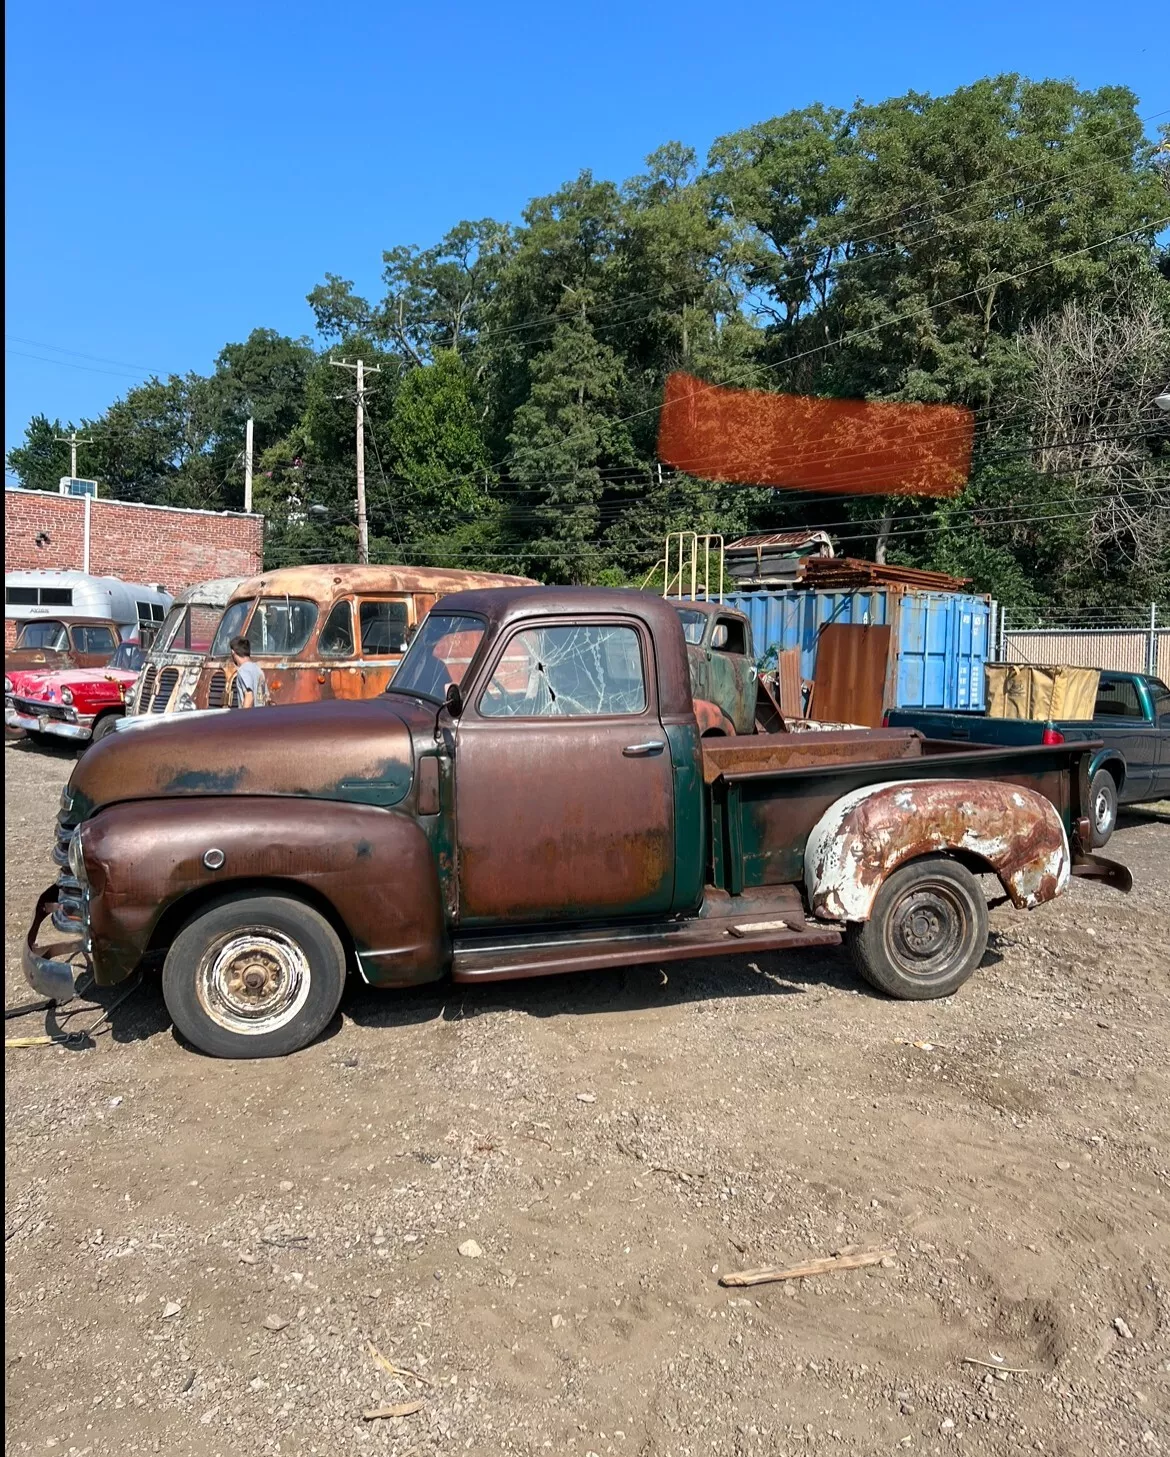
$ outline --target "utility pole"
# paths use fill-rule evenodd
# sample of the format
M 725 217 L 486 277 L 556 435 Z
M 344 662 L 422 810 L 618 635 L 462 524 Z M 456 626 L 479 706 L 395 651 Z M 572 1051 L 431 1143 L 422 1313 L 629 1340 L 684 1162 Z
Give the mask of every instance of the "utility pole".
M 244 512 L 249 514 L 252 510 L 253 450 L 254 428 L 253 418 L 249 416 L 246 422 L 246 436 L 244 465 L 245 471 L 244 494 Z
M 360 357 L 354 364 L 344 360 L 330 360 L 335 367 L 356 370 L 356 463 L 357 497 L 358 559 L 360 564 L 368 564 L 368 526 L 366 508 L 364 440 L 364 406 L 366 390 L 365 381 L 366 365 Z M 379 366 L 369 366 L 369 373 L 381 373 Z
M 71 479 L 78 479 L 77 466 L 77 448 L 79 444 L 93 443 L 92 438 L 78 438 L 75 431 L 71 431 L 69 437 L 53 437 L 57 442 L 69 444 L 71 453 Z

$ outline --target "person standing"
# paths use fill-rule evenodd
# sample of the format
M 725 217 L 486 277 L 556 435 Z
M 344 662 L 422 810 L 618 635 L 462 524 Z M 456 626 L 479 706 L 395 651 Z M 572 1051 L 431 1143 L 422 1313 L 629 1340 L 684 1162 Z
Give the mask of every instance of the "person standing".
M 237 668 L 234 683 L 234 707 L 247 709 L 267 705 L 267 686 L 265 674 L 258 664 L 252 661 L 250 639 L 240 636 L 233 639 L 230 645 L 232 662 Z

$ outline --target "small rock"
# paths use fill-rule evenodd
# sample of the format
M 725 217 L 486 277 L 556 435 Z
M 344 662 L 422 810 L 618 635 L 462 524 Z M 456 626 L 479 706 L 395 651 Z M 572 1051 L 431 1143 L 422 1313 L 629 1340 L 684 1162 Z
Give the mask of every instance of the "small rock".
M 162 1313 L 162 1319 L 169 1319 L 175 1317 L 180 1313 L 182 1308 L 180 1303 L 173 1301 L 168 1301 L 164 1307 Z
M 953 1431 L 955 1427 L 955 1423 L 953 1419 L 949 1418 L 945 1418 L 940 1424 L 939 1432 L 946 1433 Z
M 468 1258 L 478 1258 L 482 1256 L 483 1251 L 479 1244 L 473 1239 L 468 1239 L 459 1245 L 458 1251 L 461 1256 Z
M 1113 1325 L 1118 1334 L 1124 1339 L 1128 1340 L 1132 1340 L 1134 1336 L 1133 1332 L 1123 1317 L 1119 1316 L 1114 1318 Z
M 1065 1171 L 1069 1170 L 1071 1167 L 1071 1162 L 1066 1160 L 1058 1160 L 1055 1165 L 1058 1170 Z
M 240 1251 L 238 1258 L 239 1262 L 249 1265 L 256 1265 L 259 1261 L 259 1257 L 252 1253 L 244 1251 Z
M 262 1323 L 265 1328 L 271 1331 L 277 1332 L 282 1330 L 289 1325 L 289 1321 L 273 1314 L 267 1315 Z
M 214 1420 L 220 1410 L 220 1406 L 216 1405 L 203 1414 L 200 1419 L 201 1424 L 208 1425 Z
M 551 1325 L 553 1329 L 559 1329 L 563 1324 L 563 1318 L 559 1313 L 553 1315 L 551 1318 Z
M 881 1268 L 889 1269 L 895 1267 L 896 1261 L 892 1256 L 886 1255 L 880 1259 L 879 1264 Z
M 579 1092 L 576 1094 L 577 1100 L 587 1104 L 591 1104 L 596 1102 L 596 1095 L 591 1092 Z
M 289 1192 L 293 1190 L 294 1186 L 293 1181 L 286 1179 L 280 1181 L 278 1187 L 281 1192 Z
M 179 1389 L 179 1394 L 184 1394 L 192 1389 L 196 1379 L 196 1370 L 193 1368 L 188 1371 L 183 1383 Z
M 116 1108 L 123 1102 L 123 1098 L 121 1096 L 117 1096 L 110 1099 L 108 1105 L 111 1109 Z

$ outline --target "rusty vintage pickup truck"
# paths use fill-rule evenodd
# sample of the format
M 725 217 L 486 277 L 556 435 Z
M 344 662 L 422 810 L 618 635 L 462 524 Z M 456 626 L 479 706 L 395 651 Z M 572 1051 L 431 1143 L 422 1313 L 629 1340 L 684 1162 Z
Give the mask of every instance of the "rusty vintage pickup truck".
M 84 755 L 63 795 L 55 853 L 62 877 L 41 896 L 23 957 L 27 978 L 40 993 L 63 1001 L 73 993 L 71 964 L 36 946 L 42 920 L 78 937 L 99 984 L 110 985 L 161 959 L 163 993 L 178 1030 L 203 1051 L 230 1058 L 287 1054 L 313 1040 L 335 1014 L 349 973 L 376 987 L 408 987 L 450 976 L 460 982 L 849 942 L 863 976 L 892 996 L 924 999 L 954 993 L 984 957 L 988 905 L 981 874 L 1021 909 L 1053 899 L 1078 872 L 1129 890 L 1127 870 L 1088 854 L 1088 744 L 976 750 L 904 730 L 747 735 L 702 741 L 692 698 L 683 623 L 675 606 L 646 594 L 598 589 L 517 588 L 458 593 L 436 605 L 418 631 L 389 689 L 376 699 L 304 705 L 159 723 L 149 734 L 116 734 Z

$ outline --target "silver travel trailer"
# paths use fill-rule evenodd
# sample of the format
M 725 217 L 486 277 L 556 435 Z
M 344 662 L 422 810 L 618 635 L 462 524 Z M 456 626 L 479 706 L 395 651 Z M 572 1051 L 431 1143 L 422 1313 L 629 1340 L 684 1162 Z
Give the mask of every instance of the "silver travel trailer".
M 160 586 L 126 582 L 114 576 L 97 576 L 78 571 L 48 569 L 33 571 L 16 571 L 5 574 L 5 617 L 18 623 L 62 617 L 72 620 L 89 620 L 115 623 L 123 640 L 135 640 L 146 648 L 166 617 L 174 598 Z

